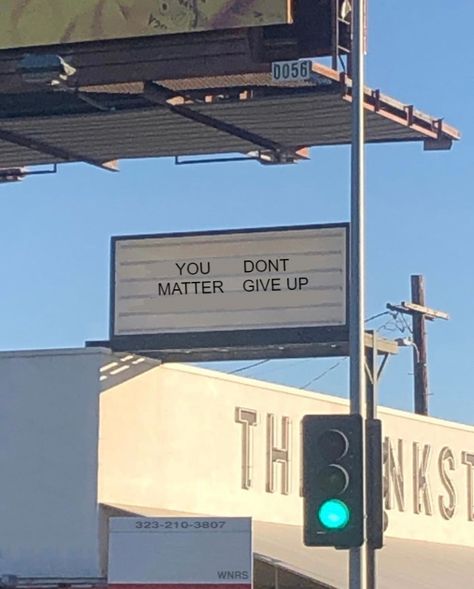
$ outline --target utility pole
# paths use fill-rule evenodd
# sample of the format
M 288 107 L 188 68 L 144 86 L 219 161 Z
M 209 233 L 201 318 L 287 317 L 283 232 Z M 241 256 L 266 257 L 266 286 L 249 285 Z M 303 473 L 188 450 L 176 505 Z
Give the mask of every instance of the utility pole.
M 415 413 L 423 415 L 428 415 L 428 381 L 427 358 L 427 341 L 426 332 L 425 315 L 424 311 L 413 311 L 412 318 L 413 342 L 414 392 L 414 399 Z M 424 278 L 420 275 L 411 275 L 411 297 L 412 303 L 419 305 L 425 309 L 425 297 Z
M 412 319 L 414 392 L 414 403 L 415 413 L 423 415 L 428 415 L 428 398 L 429 394 L 428 381 L 427 352 L 427 337 L 425 320 L 441 319 L 448 320 L 449 316 L 447 313 L 427 307 L 425 304 L 425 292 L 424 277 L 421 275 L 411 275 L 411 302 L 403 302 L 399 305 L 386 304 L 388 309 L 401 313 L 411 315 Z

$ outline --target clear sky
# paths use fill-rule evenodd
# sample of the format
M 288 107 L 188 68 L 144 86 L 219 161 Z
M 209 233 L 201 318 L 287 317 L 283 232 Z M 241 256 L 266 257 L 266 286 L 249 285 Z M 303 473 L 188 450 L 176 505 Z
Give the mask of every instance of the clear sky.
M 8 350 L 83 346 L 84 340 L 108 338 L 109 245 L 111 235 L 337 222 L 349 219 L 349 147 L 312 149 L 311 161 L 288 167 L 270 168 L 251 163 L 175 167 L 171 159 L 122 162 L 120 174 L 113 174 L 83 165 L 62 165 L 58 175 L 29 178 L 20 183 L 0 186 L 0 266 L 2 273 L 0 316 L 0 349 Z M 386 303 L 410 299 L 410 274 L 419 273 L 425 276 L 428 305 L 449 312 L 452 320 L 429 323 L 430 412 L 435 416 L 474 424 L 474 389 L 473 385 L 474 205 L 473 177 L 474 165 L 474 86 L 472 36 L 473 0 L 369 0 L 369 53 L 367 63 L 367 84 L 432 115 L 441 117 L 462 131 L 462 140 L 449 152 L 424 153 L 420 144 L 368 146 L 367 157 L 367 317 L 383 311 Z M 239 374 L 302 387 L 336 364 L 336 360 L 289 360 L 267 362 Z M 385 406 L 412 409 L 411 349 L 401 349 L 399 356 L 388 363 L 381 383 L 380 400 Z M 309 389 L 347 396 L 347 360 L 310 384 Z M 380 331 L 387 337 L 407 336 L 389 325 Z M 241 362 L 236 365 L 221 364 L 216 368 L 229 371 L 253 364 Z M 369 325 L 380 328 L 391 318 L 385 316 Z

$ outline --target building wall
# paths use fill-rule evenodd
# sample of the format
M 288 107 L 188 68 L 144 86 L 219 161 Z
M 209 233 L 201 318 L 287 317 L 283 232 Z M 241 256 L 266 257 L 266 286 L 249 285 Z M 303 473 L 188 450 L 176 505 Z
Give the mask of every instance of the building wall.
M 2 353 L 0 359 L 0 575 L 15 575 L 21 577 L 97 577 L 101 575 L 98 547 L 97 468 L 99 382 L 99 369 L 104 355 L 97 351 L 63 351 Z
M 306 392 L 180 365 L 163 365 L 103 392 L 101 398 L 99 500 L 103 503 L 166 509 L 194 513 L 222 515 L 250 515 L 259 520 L 298 525 L 302 524 L 302 500 L 300 494 L 300 422 L 303 414 L 344 413 L 349 409 L 346 401 L 333 397 Z M 474 508 L 473 485 L 474 463 L 474 428 L 383 408 L 380 412 L 386 439 L 386 473 L 389 491 L 386 501 L 389 524 L 387 536 L 474 546 Z

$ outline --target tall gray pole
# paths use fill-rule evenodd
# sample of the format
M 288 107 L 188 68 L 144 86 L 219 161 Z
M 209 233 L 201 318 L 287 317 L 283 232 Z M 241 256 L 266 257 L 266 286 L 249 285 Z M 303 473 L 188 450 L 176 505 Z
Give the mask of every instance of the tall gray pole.
M 365 21 L 364 0 L 353 0 L 352 7 L 353 21 L 352 68 L 352 137 L 351 160 L 351 204 L 350 291 L 350 405 L 351 413 L 362 414 L 364 421 L 363 431 L 365 436 L 366 405 L 365 400 L 365 356 L 364 333 L 365 298 L 365 224 L 364 218 L 365 198 L 364 147 L 365 143 L 364 114 L 364 75 L 365 71 L 364 46 L 364 25 Z M 350 549 L 349 562 L 349 589 L 366 589 L 366 556 L 365 547 Z M 364 436 L 363 467 L 364 495 L 365 497 L 365 483 L 366 461 Z

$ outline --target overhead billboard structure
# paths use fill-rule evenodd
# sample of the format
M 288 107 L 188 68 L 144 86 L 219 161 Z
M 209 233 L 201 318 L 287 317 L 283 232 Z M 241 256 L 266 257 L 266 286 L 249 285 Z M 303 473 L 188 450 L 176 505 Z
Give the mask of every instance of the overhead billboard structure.
M 155 350 L 163 353 L 182 350 L 240 349 L 278 347 L 307 346 L 316 342 L 332 342 L 347 339 L 348 257 L 348 224 L 309 226 L 126 237 L 117 237 L 112 239 L 111 344 L 114 349 L 129 350 Z
M 198 586 L 204 589 L 252 589 L 252 523 L 250 517 L 167 517 L 149 518 L 117 517 L 110 519 L 109 530 L 109 544 L 108 587 L 122 589 L 126 586 L 136 587 L 138 585 L 167 589 L 194 589 Z
M 290 0 L 196 0 L 192 1 L 174 0 L 2 0 L 0 27 L 0 49 L 10 49 L 35 46 L 56 45 L 80 42 L 132 38 L 171 34 L 291 23 Z
M 20 94 L 0 102 L 0 159 L 4 168 L 12 168 L 80 161 L 109 169 L 108 162 L 122 158 L 197 156 L 240 153 L 270 163 L 288 163 L 305 158 L 300 148 L 351 144 L 350 110 L 352 85 L 349 79 L 320 64 L 313 64 L 310 81 L 280 84 L 272 81 L 271 74 L 196 78 L 112 87 L 91 87 L 81 93 L 57 92 L 42 95 Z M 444 121 L 425 114 L 374 89 L 366 88 L 365 97 L 367 142 L 422 142 L 426 149 L 449 149 L 461 133 Z M 177 68 L 175 60 L 162 59 L 168 70 Z M 133 71 L 152 76 L 134 62 Z M 236 88 L 246 88 L 250 91 L 237 95 Z M 118 73 L 123 64 L 116 64 L 112 69 Z M 187 42 L 186 51 L 191 52 L 194 46 Z M 236 62 L 243 63 L 241 54 L 235 56 Z M 0 60 L 0 87 L 2 78 Z

